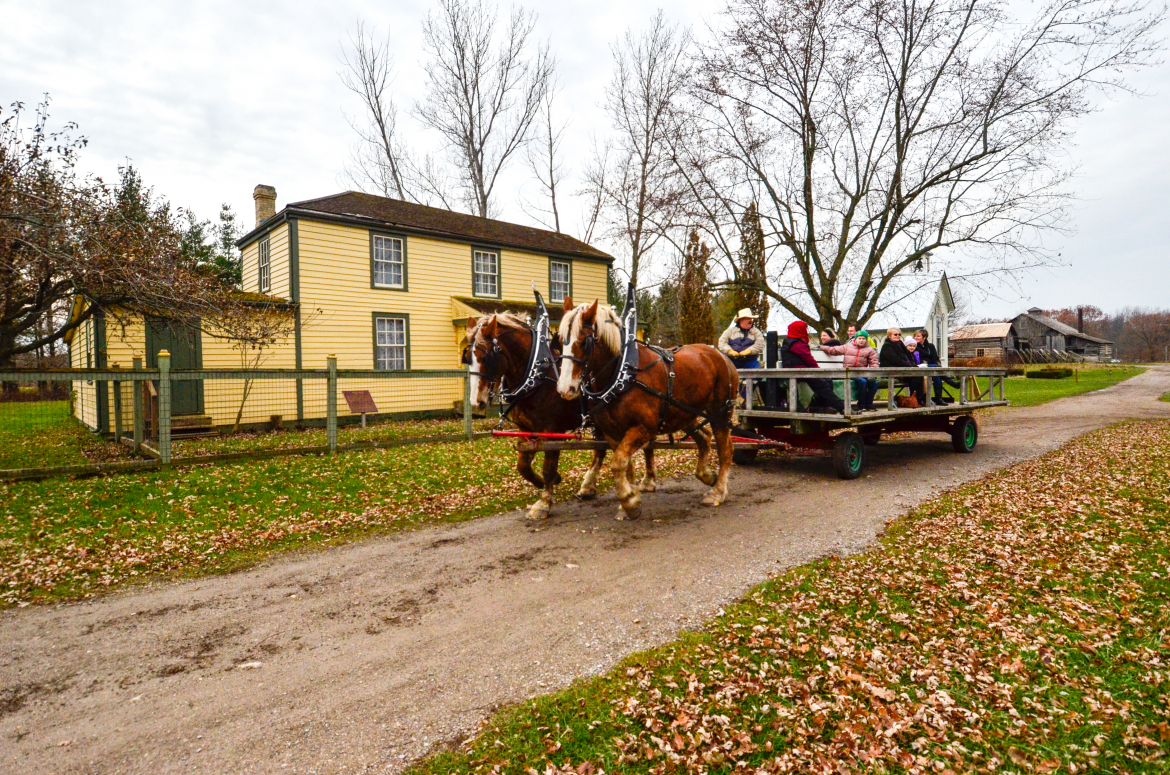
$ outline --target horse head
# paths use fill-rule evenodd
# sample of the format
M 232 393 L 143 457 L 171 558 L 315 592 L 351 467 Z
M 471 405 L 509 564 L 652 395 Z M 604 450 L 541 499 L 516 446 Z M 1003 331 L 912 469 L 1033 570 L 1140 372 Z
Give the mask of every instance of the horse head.
M 532 343 L 527 327 L 512 315 L 504 313 L 490 315 L 477 319 L 469 318 L 467 322 L 468 342 L 465 361 L 470 367 L 470 393 L 473 406 L 477 409 L 484 409 L 490 401 L 491 393 L 499 389 L 506 378 L 521 379 L 528 357 L 528 351 Z
M 582 304 L 574 307 L 571 298 L 565 298 L 565 313 L 559 329 L 563 348 L 561 356 L 562 364 L 557 388 L 562 397 L 571 400 L 579 396 L 582 379 L 598 367 L 597 362 L 590 366 L 591 362 L 610 358 L 621 350 L 621 324 L 611 307 L 595 301 L 590 304 Z

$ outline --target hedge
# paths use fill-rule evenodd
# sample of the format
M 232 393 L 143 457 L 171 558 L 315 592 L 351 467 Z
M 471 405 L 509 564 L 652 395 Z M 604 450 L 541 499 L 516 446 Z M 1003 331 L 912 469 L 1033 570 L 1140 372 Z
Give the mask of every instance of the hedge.
M 1062 368 L 1058 369 L 1048 369 L 1031 371 L 1026 374 L 1026 378 L 1039 379 L 1061 379 L 1073 376 L 1074 370 L 1070 368 Z

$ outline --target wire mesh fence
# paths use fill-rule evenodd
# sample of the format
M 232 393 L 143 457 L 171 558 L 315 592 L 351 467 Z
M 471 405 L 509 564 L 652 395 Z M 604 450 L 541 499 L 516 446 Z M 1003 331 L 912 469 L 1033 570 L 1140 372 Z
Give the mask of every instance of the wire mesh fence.
M 171 370 L 164 350 L 156 368 L 107 369 L 13 370 L 0 372 L 0 476 L 7 478 L 160 466 L 180 462 L 279 454 L 332 453 L 347 449 L 469 439 L 486 432 L 486 421 L 473 421 L 467 399 L 468 379 L 464 370 L 425 370 L 403 371 L 339 370 L 331 357 L 325 369 L 219 369 Z

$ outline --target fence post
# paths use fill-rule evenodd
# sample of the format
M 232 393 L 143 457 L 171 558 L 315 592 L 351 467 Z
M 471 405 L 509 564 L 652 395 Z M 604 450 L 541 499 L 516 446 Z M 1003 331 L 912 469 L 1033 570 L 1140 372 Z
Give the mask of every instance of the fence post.
M 327 367 L 328 371 L 327 384 L 327 440 L 330 455 L 335 454 L 337 445 L 337 360 L 336 354 L 328 354 L 327 359 Z
M 474 441 L 474 436 L 473 423 L 471 402 L 470 379 L 470 372 L 471 366 L 467 365 L 465 371 L 464 380 L 463 415 L 464 431 L 469 441 Z
M 160 463 L 164 466 L 169 466 L 171 461 L 171 398 L 170 365 L 170 352 L 164 349 L 158 352 L 157 360 L 159 371 L 158 412 L 159 416 L 158 441 Z
M 141 453 L 141 446 L 144 439 L 145 426 L 144 411 L 144 382 L 137 378 L 133 383 L 133 435 L 134 445 L 133 449 L 136 454 Z M 134 357 L 133 362 L 133 368 L 136 372 L 142 369 L 142 357 Z
M 115 379 L 112 383 L 114 395 L 113 399 L 115 420 L 115 441 L 120 446 L 123 433 L 123 420 L 121 386 L 122 382 Z M 111 368 L 118 368 L 120 364 L 114 363 Z

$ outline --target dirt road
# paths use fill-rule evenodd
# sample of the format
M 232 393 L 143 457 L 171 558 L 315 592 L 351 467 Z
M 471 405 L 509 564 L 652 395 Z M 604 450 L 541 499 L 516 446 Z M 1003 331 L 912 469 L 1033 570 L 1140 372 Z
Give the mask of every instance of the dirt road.
M 1080 434 L 1126 417 L 1170 417 L 1170 404 L 1155 400 L 1170 389 L 1170 369 L 1160 368 L 1103 391 L 1027 409 L 999 410 L 985 419 L 975 455 L 954 454 L 946 437 L 923 437 L 873 448 L 866 477 L 850 483 L 836 480 L 824 458 L 800 458 L 735 470 L 730 501 L 715 511 L 698 506 L 703 488 L 693 480 L 674 480 L 644 499 L 645 515 L 639 523 L 615 522 L 612 494 L 592 504 L 562 504 L 548 522 L 532 525 L 517 512 L 265 564 L 249 572 L 135 591 L 81 604 L 0 613 L 0 773 L 113 773 L 394 772 L 438 742 L 463 737 L 493 708 L 604 670 L 630 652 L 658 644 L 701 622 L 753 585 L 783 569 L 823 555 L 864 550 L 888 520 L 943 489 L 1054 448 Z

